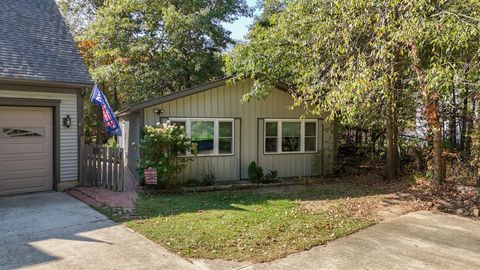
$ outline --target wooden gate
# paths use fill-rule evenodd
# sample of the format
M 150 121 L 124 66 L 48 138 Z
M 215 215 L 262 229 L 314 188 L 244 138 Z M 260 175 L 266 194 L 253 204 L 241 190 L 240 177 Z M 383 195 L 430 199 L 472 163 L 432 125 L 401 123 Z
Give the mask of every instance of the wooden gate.
M 86 186 L 95 186 L 119 192 L 123 191 L 124 181 L 124 167 L 123 148 L 114 148 L 96 145 L 84 145 L 81 150 L 81 185 Z

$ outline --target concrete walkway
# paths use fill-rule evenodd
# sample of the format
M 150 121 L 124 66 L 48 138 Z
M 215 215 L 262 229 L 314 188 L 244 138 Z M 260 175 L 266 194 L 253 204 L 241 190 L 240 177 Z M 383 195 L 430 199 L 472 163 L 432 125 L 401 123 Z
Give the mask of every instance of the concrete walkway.
M 9 197 L 0 197 L 0 269 L 24 268 L 29 269 L 174 269 L 199 269 L 182 258 L 169 252 L 138 234 L 109 220 L 83 203 L 63 193 L 50 192 L 30 195 Z
M 480 222 L 452 215 L 428 212 L 414 212 L 371 227 L 345 238 L 331 242 L 324 246 L 316 247 L 308 251 L 298 253 L 279 260 L 268 263 L 250 265 L 246 263 L 238 263 L 219 261 L 195 261 L 196 264 L 204 269 L 237 269 L 248 270 L 271 269 L 287 270 L 300 269 L 402 269 L 480 269 Z

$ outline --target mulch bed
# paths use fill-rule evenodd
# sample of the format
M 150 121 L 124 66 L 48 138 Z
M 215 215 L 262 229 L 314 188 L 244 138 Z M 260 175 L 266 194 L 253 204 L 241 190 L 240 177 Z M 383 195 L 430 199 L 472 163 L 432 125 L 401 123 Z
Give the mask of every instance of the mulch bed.
M 224 191 L 228 191 L 243 190 L 263 188 L 278 187 L 290 186 L 297 185 L 306 185 L 310 184 L 312 180 L 299 180 L 297 177 L 295 180 L 289 179 L 283 179 L 279 182 L 271 183 L 252 183 L 243 181 L 239 183 L 223 184 L 217 184 L 209 186 L 183 187 L 178 188 L 174 189 L 152 189 L 148 187 L 144 191 L 155 194 L 167 194 L 190 193 L 205 192 Z

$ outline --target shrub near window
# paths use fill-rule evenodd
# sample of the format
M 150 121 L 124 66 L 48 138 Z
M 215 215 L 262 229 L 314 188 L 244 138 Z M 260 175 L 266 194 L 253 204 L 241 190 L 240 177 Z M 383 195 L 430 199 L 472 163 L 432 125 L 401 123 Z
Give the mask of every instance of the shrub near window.
M 257 165 L 256 162 L 252 161 L 249 165 L 248 170 L 249 177 L 252 182 L 255 183 L 261 183 L 264 176 L 263 168 L 262 167 Z
M 159 185 L 169 188 L 178 186 L 183 183 L 176 177 L 187 165 L 192 160 L 191 156 L 187 156 L 186 153 L 196 154 L 196 145 L 191 142 L 189 138 L 186 137 L 184 127 L 168 124 L 163 124 L 159 127 L 144 126 L 144 138 L 140 141 L 139 148 L 141 152 L 138 169 L 142 179 L 144 170 L 150 167 L 157 169 Z

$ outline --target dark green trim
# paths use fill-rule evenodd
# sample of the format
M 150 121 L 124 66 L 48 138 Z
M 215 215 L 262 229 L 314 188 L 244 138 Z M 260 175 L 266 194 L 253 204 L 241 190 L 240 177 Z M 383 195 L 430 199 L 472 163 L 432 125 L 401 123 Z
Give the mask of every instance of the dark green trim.
M 53 150 L 53 175 L 53 185 L 52 189 L 57 190 L 58 183 L 60 182 L 60 117 L 60 100 L 50 99 L 37 99 L 15 98 L 8 98 L 0 97 L 0 106 L 38 107 L 51 107 L 53 110 Z

